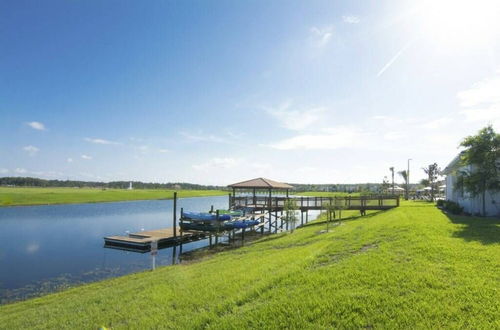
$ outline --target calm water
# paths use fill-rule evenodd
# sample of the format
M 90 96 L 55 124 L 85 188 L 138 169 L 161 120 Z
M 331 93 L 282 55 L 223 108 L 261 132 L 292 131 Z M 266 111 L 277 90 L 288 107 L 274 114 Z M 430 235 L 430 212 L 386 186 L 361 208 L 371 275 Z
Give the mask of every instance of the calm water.
M 57 290 L 65 286 L 94 281 L 109 277 L 118 276 L 151 268 L 151 256 L 147 253 L 143 254 L 105 248 L 103 237 L 110 235 L 126 235 L 127 231 L 132 232 L 171 227 L 173 202 L 169 200 L 162 201 L 143 201 L 108 203 L 0 208 L 0 302 L 7 302 Z M 178 213 L 183 206 L 185 210 L 206 211 L 212 204 L 216 208 L 228 208 L 228 196 L 212 197 L 188 198 L 178 200 Z M 160 250 L 156 259 L 156 265 L 167 265 L 173 262 L 173 248 Z M 207 245 L 206 240 L 184 245 L 183 251 L 187 251 Z

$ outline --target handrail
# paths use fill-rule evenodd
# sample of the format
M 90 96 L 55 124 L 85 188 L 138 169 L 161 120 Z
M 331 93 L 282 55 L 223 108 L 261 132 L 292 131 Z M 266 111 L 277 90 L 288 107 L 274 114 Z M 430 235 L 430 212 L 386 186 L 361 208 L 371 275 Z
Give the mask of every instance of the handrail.
M 232 201 L 233 205 L 241 206 L 258 205 L 264 207 L 283 207 L 286 200 L 295 200 L 298 207 L 303 208 L 317 208 L 321 207 L 326 203 L 331 203 L 337 205 L 341 204 L 348 208 L 351 207 L 357 207 L 364 208 L 377 206 L 382 208 L 394 206 L 399 206 L 399 196 L 395 195 L 373 195 L 369 196 L 296 196 L 284 197 L 278 196 L 274 197 L 264 196 L 236 196 L 232 197 Z

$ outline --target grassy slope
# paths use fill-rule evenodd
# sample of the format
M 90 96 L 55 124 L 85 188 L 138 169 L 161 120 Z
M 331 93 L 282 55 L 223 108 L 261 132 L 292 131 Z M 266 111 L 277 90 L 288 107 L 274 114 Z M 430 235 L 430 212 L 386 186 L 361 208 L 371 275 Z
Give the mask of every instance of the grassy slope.
M 500 223 L 499 219 L 449 218 L 430 204 L 406 203 L 401 208 L 344 221 L 327 233 L 319 234 L 325 224 L 310 225 L 291 234 L 269 236 L 246 247 L 224 252 L 200 262 L 161 268 L 154 272 L 145 272 L 83 286 L 43 297 L 0 307 L 0 328 L 95 328 L 102 325 L 115 328 L 151 328 L 155 327 L 188 328 L 266 328 L 393 327 L 459 327 L 500 328 L 499 276 L 500 258 Z
M 121 201 L 157 199 L 164 199 L 173 198 L 173 190 L 141 190 L 107 189 L 107 190 L 88 188 L 22 188 L 0 187 L 0 206 L 27 205 L 57 204 L 102 202 Z M 227 194 L 227 192 L 211 190 L 178 190 L 178 197 L 193 197 L 222 195 Z

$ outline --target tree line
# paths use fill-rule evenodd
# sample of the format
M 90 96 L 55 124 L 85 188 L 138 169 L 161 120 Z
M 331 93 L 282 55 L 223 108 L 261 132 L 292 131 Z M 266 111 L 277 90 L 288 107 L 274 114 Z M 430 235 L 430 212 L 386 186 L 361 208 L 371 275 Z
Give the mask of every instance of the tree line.
M 129 187 L 131 181 L 123 181 L 101 182 L 89 181 L 67 180 L 51 180 L 29 177 L 2 177 L 0 180 L 0 186 L 34 187 L 75 187 L 82 188 L 86 187 L 91 188 L 126 189 Z M 180 182 L 176 183 L 148 183 L 137 181 L 132 181 L 132 185 L 134 189 L 175 189 L 198 190 L 220 190 L 225 189 L 227 187 L 211 185 L 204 185 Z

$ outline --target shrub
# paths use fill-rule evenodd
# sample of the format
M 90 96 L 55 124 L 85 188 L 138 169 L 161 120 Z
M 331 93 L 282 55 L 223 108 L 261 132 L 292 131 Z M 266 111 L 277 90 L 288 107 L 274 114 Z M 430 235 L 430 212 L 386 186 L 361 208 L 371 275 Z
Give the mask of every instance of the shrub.
M 458 203 L 448 200 L 444 202 L 443 201 L 443 205 L 444 209 L 448 211 L 453 214 L 459 214 L 463 213 L 463 207 L 461 207 Z
M 438 201 L 437 199 L 436 205 L 439 207 L 444 207 L 445 205 L 445 200 L 441 199 L 439 199 Z

